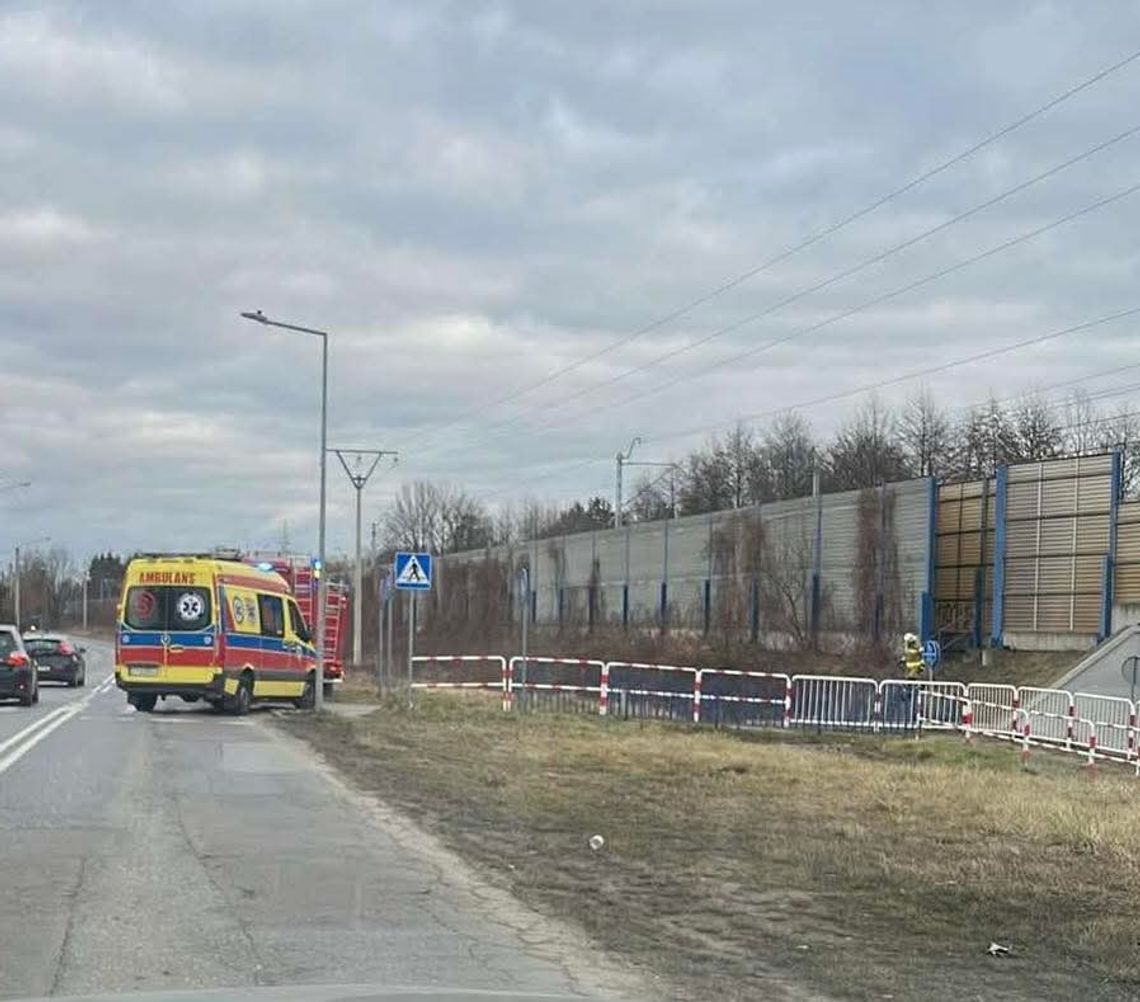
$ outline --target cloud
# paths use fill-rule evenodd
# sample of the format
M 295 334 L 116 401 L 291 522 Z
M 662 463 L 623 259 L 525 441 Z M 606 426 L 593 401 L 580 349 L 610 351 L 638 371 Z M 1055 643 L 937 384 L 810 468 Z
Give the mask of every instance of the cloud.
M 701 439 L 684 431 L 854 388 L 886 376 L 1135 305 L 1138 200 L 1133 197 L 932 283 L 740 361 L 725 360 L 826 319 L 1088 204 L 1135 181 L 1136 142 L 1126 141 L 912 248 L 818 290 L 827 279 L 1127 128 L 1138 63 L 847 227 L 784 259 L 781 254 L 1117 58 L 1140 16 L 1123 1 L 1077 12 L 1039 3 L 943 5 L 818 3 L 762 13 L 742 0 L 695 4 L 376 3 L 348 0 L 333 7 L 268 0 L 98 4 L 22 0 L 0 12 L 0 419 L 6 445 L 5 474 L 34 480 L 34 488 L 0 497 L 13 538 L 47 533 L 77 550 L 274 542 L 285 520 L 298 546 L 315 542 L 320 342 L 241 321 L 249 308 L 330 331 L 330 439 L 402 451 L 401 464 L 368 488 L 372 514 L 404 477 L 435 476 L 503 500 L 520 493 L 565 497 L 607 489 L 614 450 L 638 433 L 667 459 Z M 949 374 L 933 387 L 947 402 L 1016 390 L 1124 363 L 1128 331 L 1118 327 Z M 330 478 L 332 545 L 348 548 L 352 508 L 347 483 Z M 653 326 L 682 305 L 771 259 L 777 262 L 681 317 Z M 807 412 L 824 434 L 844 418 L 850 400 Z M 659 358 L 731 326 L 724 334 L 658 364 Z

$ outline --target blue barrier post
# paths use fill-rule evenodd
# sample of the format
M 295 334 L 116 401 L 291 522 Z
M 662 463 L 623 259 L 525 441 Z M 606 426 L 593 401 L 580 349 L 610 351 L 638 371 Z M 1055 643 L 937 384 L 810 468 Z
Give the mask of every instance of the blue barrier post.
M 1109 516 L 1109 542 L 1102 575 L 1102 607 L 1100 631 L 1100 640 L 1106 639 L 1112 632 L 1112 615 L 1115 586 L 1115 568 L 1117 545 L 1117 530 L 1118 508 L 1123 492 L 1123 459 L 1120 451 L 1114 451 L 1112 455 L 1112 474 Z
M 1008 467 L 1003 465 L 997 469 L 995 479 L 994 557 L 992 616 L 990 643 L 992 647 L 1002 647 L 1003 641 L 1005 552 L 1006 546 L 1006 516 L 1008 485 Z
M 757 578 L 753 577 L 751 581 L 750 596 L 750 638 L 753 643 L 758 641 L 760 629 L 759 602 L 759 587 Z
M 975 649 L 981 648 L 983 640 L 984 624 L 984 588 L 985 574 L 984 567 L 979 566 L 975 570 L 974 593 L 974 610 L 972 634 L 972 641 Z
M 936 477 L 931 476 L 928 481 L 928 524 L 926 574 L 926 588 L 922 599 L 921 616 L 921 634 L 923 642 L 934 638 L 937 631 L 934 597 L 937 583 L 936 575 L 937 555 L 937 524 L 939 493 L 939 483 Z
M 929 591 L 924 591 L 921 596 L 920 603 L 920 633 L 923 643 L 931 639 L 935 639 L 934 606 L 934 597 Z

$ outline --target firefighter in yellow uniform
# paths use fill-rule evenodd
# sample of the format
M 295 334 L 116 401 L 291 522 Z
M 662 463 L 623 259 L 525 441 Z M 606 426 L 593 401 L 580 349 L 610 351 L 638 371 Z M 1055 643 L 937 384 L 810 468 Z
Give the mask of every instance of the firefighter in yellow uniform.
M 916 635 L 912 633 L 906 633 L 904 637 L 902 662 L 904 669 L 905 678 L 909 680 L 918 680 L 924 677 L 925 667 L 922 646 Z

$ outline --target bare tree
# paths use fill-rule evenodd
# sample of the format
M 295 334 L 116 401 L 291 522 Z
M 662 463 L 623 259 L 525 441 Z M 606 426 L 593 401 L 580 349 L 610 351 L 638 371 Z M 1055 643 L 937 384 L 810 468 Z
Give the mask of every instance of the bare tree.
M 1064 446 L 1066 451 L 1077 454 L 1086 454 L 1100 450 L 1102 437 L 1099 426 L 1099 415 L 1086 390 L 1079 387 L 1070 392 L 1061 408 L 1064 422 Z
M 1131 412 L 1126 404 L 1121 404 L 1114 413 L 1101 418 L 1096 426 L 1095 450 L 1104 452 L 1118 450 L 1122 455 L 1122 471 L 1123 489 L 1126 496 L 1134 497 L 1140 484 L 1140 426 L 1135 414 Z
M 885 482 L 906 479 L 908 475 L 907 460 L 898 436 L 897 420 L 876 396 L 872 395 L 847 424 L 840 429 L 828 452 L 828 483 L 832 490 L 845 490 L 877 485 Z
M 691 453 L 683 465 L 682 485 L 679 491 L 679 506 L 685 514 L 729 509 L 737 509 L 769 499 L 771 493 L 765 457 L 750 431 L 739 424 L 725 439 L 712 438 L 704 449 Z
M 635 485 L 634 494 L 629 498 L 627 515 L 631 520 L 639 522 L 659 520 L 672 517 L 673 509 L 673 500 L 670 495 L 669 477 L 673 476 L 673 471 L 667 471 L 663 474 L 653 477 L 647 474 L 641 476 Z
M 956 475 L 966 478 L 992 477 L 998 466 L 1019 459 L 1019 448 L 1016 428 L 1009 415 L 997 400 L 991 396 L 986 404 L 972 409 L 955 425 L 952 470 Z
M 763 456 L 768 475 L 769 488 L 773 499 L 788 499 L 807 495 L 811 492 L 813 476 L 817 462 L 817 448 L 808 422 L 799 414 L 790 412 L 777 417 L 763 437 Z
M 556 509 L 552 518 L 548 517 L 535 538 L 540 538 L 564 535 L 610 527 L 614 521 L 612 504 L 606 499 L 596 495 L 586 502 L 576 501 L 560 509 Z
M 1035 393 L 1021 399 L 1014 410 L 1012 416 L 1017 458 L 1023 460 L 1036 460 L 1049 458 L 1059 455 L 1063 448 L 1063 432 L 1053 406 L 1039 394 Z
M 721 510 L 731 507 L 732 488 L 730 475 L 721 452 L 714 442 L 704 449 L 691 453 L 683 463 L 679 501 L 680 508 L 683 514 L 691 514 Z
M 430 551 L 440 553 L 479 548 L 490 544 L 492 537 L 491 523 L 482 505 L 464 492 L 451 486 L 420 480 L 404 484 L 383 519 L 386 544 L 393 548 Z
M 905 453 L 913 476 L 923 477 L 943 474 L 948 463 L 951 440 L 951 424 L 944 410 L 939 407 L 928 387 L 923 386 L 905 405 L 899 420 L 898 429 L 899 440 Z

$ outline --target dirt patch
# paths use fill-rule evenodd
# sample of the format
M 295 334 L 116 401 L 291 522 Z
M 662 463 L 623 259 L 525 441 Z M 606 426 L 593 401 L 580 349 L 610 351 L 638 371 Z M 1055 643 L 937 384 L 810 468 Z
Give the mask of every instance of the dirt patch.
M 677 998 L 778 999 L 817 993 L 839 999 L 1124 1000 L 1140 995 L 1135 903 L 1140 898 L 1140 786 L 1130 774 L 1106 766 L 1090 777 L 1072 759 L 1036 754 L 1027 773 L 1010 747 L 999 744 L 965 745 L 953 738 L 910 740 L 811 734 L 792 741 L 779 732 L 742 734 L 582 717 L 504 714 L 480 698 L 441 696 L 421 699 L 413 712 L 394 702 L 363 718 L 289 716 L 282 725 L 310 741 L 357 783 L 406 811 L 532 907 L 575 921 L 605 948 L 669 980 Z M 1013 947 L 1010 957 L 990 958 L 985 952 L 991 940 Z M 599 852 L 587 845 L 593 833 L 607 840 Z

